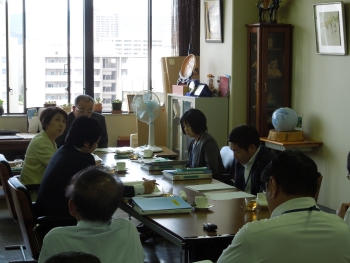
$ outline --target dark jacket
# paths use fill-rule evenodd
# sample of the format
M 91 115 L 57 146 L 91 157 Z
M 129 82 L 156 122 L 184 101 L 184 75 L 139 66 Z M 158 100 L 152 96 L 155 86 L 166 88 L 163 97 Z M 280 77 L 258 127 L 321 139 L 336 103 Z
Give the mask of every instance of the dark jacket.
M 261 179 L 261 175 L 264 169 L 268 163 L 272 160 L 274 156 L 264 145 L 260 145 L 260 149 L 256 156 L 251 168 L 250 175 L 252 185 L 251 186 L 251 194 L 256 195 L 257 195 L 257 193 L 261 191 L 262 187 Z M 234 169 L 235 187 L 236 187 L 243 191 L 245 190 L 245 180 L 244 175 L 245 167 L 241 164 L 235 160 L 234 161 Z
M 98 148 L 107 148 L 108 146 L 108 137 L 106 124 L 104 116 L 98 113 L 94 112 L 93 112 L 91 116 L 93 118 L 97 120 L 101 126 L 103 131 L 103 133 L 101 137 L 101 139 L 98 145 Z M 75 119 L 75 116 L 73 112 L 72 112 L 68 114 L 67 125 L 66 123 L 66 128 L 63 134 L 56 139 L 57 148 L 60 148 L 63 144 L 64 146 L 65 139 L 72 123 Z
M 194 138 L 189 143 L 188 151 L 189 163 L 189 167 L 209 167 L 212 171 L 213 176 L 215 179 L 215 175 L 219 175 L 224 173 L 225 171 L 222 161 L 219 147 L 215 139 L 208 133 L 204 132 L 195 146 L 194 145 Z
M 77 172 L 90 166 L 95 164 L 95 158 L 89 153 L 84 153 L 78 150 L 74 147 L 63 146 L 53 155 L 47 167 L 40 186 L 36 203 L 35 208 L 37 216 L 43 216 L 47 215 L 58 216 L 65 216 L 70 215 L 68 207 L 68 198 L 65 197 L 65 190 L 71 179 Z M 127 197 L 134 196 L 134 186 L 124 186 L 124 190 L 123 195 Z

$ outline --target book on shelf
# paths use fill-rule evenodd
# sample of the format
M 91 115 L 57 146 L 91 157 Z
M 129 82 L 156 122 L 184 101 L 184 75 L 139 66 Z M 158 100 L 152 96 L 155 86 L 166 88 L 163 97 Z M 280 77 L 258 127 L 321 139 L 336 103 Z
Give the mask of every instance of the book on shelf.
M 141 198 L 133 197 L 132 199 L 134 206 L 134 210 L 143 215 L 152 214 L 158 214 L 181 213 L 191 213 L 192 207 L 179 196 L 174 196 L 172 197 L 165 197 L 145 198 Z
M 163 173 L 164 177 L 170 179 L 174 181 L 179 180 L 188 180 L 199 179 L 203 179 L 212 178 L 212 173 L 198 173 L 180 174 L 176 174 L 168 173 L 165 171 L 163 171 Z

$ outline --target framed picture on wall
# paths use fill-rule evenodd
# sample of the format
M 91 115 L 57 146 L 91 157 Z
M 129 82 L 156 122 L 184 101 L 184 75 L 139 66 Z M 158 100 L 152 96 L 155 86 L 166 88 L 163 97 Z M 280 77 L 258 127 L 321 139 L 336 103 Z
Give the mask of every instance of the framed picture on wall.
M 131 113 L 133 112 L 132 105 L 133 98 L 135 97 L 135 94 L 129 94 L 127 95 L 128 105 L 128 112 Z
M 205 27 L 205 41 L 211 43 L 223 43 L 222 24 L 222 4 L 221 0 L 206 0 L 204 3 L 204 7 Z
M 345 27 L 343 2 L 335 2 L 331 3 L 322 3 L 313 5 L 315 28 L 316 46 L 316 50 L 318 54 L 332 55 L 346 55 L 346 46 Z

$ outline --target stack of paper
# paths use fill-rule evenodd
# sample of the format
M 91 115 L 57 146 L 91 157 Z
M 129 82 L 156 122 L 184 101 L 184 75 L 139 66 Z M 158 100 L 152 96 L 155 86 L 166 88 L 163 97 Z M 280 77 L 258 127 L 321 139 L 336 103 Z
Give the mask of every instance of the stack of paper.
M 199 168 L 188 168 L 172 170 L 164 170 L 163 173 L 164 177 L 173 180 L 184 180 L 197 179 L 212 178 L 212 171 L 206 167 L 203 167 Z
M 180 213 L 191 213 L 192 207 L 179 196 L 175 196 L 173 197 L 168 197 L 146 198 L 137 198 L 133 197 L 132 199 L 134 204 L 134 210 L 143 215 L 152 214 L 157 214 Z
M 167 170 L 171 169 L 184 168 L 186 163 L 189 161 L 185 160 L 170 160 L 166 159 L 160 160 L 154 159 L 156 160 L 152 160 L 149 162 L 146 161 L 141 167 L 142 169 L 150 171 L 150 170 L 159 171 Z
M 213 184 L 208 184 L 194 185 L 186 186 L 186 188 L 196 191 L 201 191 L 216 190 L 229 189 L 233 189 L 236 187 L 223 183 L 217 183 Z

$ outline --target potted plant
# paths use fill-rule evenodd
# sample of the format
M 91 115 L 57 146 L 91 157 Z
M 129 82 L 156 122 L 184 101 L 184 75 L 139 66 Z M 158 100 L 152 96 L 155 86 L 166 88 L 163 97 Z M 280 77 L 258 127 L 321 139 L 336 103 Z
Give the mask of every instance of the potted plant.
M 56 101 L 46 101 L 44 104 L 45 109 L 47 107 L 51 107 L 56 106 Z
M 4 113 L 3 102 L 2 98 L 1 100 L 0 98 L 0 116 Z
M 102 102 L 101 98 L 95 98 L 95 102 L 93 106 L 93 111 L 101 113 L 102 111 Z
M 72 104 L 70 103 L 66 104 L 63 104 L 62 107 L 65 112 L 67 112 L 68 115 L 71 111 Z
M 118 99 L 114 100 L 112 102 L 112 110 L 121 111 L 122 103 L 122 101 Z

